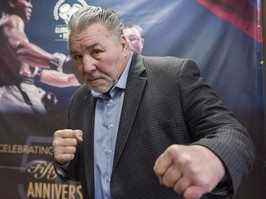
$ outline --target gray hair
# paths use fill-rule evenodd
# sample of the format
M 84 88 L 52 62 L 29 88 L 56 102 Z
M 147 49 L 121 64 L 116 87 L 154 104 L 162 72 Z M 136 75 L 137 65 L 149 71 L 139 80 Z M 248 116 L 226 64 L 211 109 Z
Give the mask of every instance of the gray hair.
M 119 41 L 121 36 L 123 33 L 123 21 L 121 17 L 116 13 L 110 9 L 104 9 L 100 7 L 88 6 L 83 8 L 82 8 L 77 11 L 72 15 L 68 24 L 68 27 L 69 35 L 72 33 L 79 33 L 85 30 L 91 25 L 95 23 L 102 23 L 112 34 L 117 41 Z

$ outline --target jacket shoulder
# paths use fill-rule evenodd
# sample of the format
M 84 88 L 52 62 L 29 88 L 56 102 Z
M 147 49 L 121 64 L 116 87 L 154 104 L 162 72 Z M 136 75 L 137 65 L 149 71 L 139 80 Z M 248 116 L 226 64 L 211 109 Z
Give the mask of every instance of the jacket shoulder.
M 89 94 L 91 91 L 91 89 L 85 84 L 84 84 L 80 86 L 73 94 L 71 98 L 71 101 L 76 100 L 74 99 L 79 99 L 84 98 L 89 95 Z

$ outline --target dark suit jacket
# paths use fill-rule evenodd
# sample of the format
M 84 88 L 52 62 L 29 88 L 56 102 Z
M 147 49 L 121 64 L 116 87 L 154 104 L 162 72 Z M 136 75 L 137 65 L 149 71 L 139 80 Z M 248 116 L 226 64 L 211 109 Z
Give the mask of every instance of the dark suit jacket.
M 254 159 L 254 147 L 245 129 L 222 104 L 212 89 L 199 76 L 198 66 L 192 60 L 170 57 L 147 57 L 134 54 L 130 68 L 118 132 L 111 182 L 111 191 L 112 199 L 160 199 L 181 198 L 173 190 L 160 185 L 158 180 L 153 171 L 154 164 L 159 155 L 163 153 L 167 147 L 173 144 L 200 144 L 209 148 L 220 157 L 228 171 L 228 175 L 231 180 L 233 190 L 226 196 L 218 198 L 230 198 L 251 169 Z M 69 113 L 69 129 L 81 129 L 83 133 L 83 143 L 79 143 L 77 152 L 74 160 L 70 162 L 70 169 L 66 172 L 58 172 L 61 177 L 81 181 L 84 199 L 94 199 L 93 154 L 93 142 L 95 101 L 87 86 L 83 85 L 72 97 Z M 203 198 L 213 198 L 209 193 Z

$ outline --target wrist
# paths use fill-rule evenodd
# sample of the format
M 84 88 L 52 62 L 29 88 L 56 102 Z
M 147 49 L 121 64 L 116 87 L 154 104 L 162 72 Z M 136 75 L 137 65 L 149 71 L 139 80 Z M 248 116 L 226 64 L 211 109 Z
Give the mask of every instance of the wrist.
M 65 60 L 66 60 L 66 56 L 64 54 L 56 52 L 56 53 L 53 54 L 51 59 L 50 62 L 50 67 L 52 70 L 56 70 L 62 72 L 63 65 Z
M 226 172 L 225 176 L 223 178 L 218 184 L 211 192 L 212 195 L 221 196 L 227 195 L 231 190 L 232 192 L 233 186 L 232 188 L 232 183 L 231 178 L 228 172 Z
M 32 75 L 32 76 L 36 81 L 40 81 L 42 76 L 43 70 L 43 68 L 36 67 Z

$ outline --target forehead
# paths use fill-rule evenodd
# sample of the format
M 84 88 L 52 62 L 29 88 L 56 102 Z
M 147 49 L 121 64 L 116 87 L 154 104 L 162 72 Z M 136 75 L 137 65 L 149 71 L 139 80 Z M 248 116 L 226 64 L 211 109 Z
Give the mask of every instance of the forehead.
M 111 33 L 103 24 L 99 23 L 96 23 L 91 25 L 84 30 L 80 32 L 72 32 L 71 34 L 70 32 L 68 44 L 69 42 L 69 48 L 72 50 L 76 49 L 92 47 L 96 45 L 105 46 L 106 48 L 112 46 L 115 41 L 113 38 Z
M 92 24 L 83 30 L 81 31 L 76 31 L 74 30 L 70 32 L 69 37 L 69 41 L 81 39 L 85 37 L 88 38 L 98 36 L 104 36 L 108 37 L 110 34 L 110 33 L 104 25 L 100 23 L 95 23 L 93 24 Z

